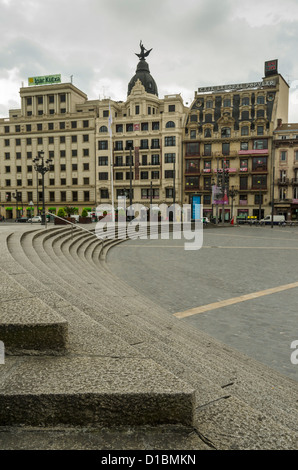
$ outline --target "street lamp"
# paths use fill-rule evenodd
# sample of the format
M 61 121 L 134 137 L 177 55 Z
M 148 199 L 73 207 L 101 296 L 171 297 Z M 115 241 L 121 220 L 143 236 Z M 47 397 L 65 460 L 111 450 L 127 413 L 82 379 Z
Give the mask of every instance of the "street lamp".
M 233 184 L 231 187 L 231 190 L 229 190 L 229 196 L 230 196 L 232 200 L 231 207 L 231 219 L 233 219 L 233 207 L 234 199 L 236 195 L 237 193 L 238 195 L 238 191 L 235 188 Z
M 32 209 L 34 205 L 33 201 L 30 201 L 29 203 L 30 209 L 30 213 L 31 225 L 32 223 Z
M 42 212 L 42 219 L 41 224 L 46 226 L 45 205 L 45 190 L 44 177 L 45 173 L 49 171 L 50 169 L 50 165 L 52 162 L 52 158 L 48 158 L 45 162 L 44 159 L 44 153 L 43 151 L 39 151 L 37 156 L 33 161 L 35 165 L 34 164 L 34 169 L 39 173 L 42 175 L 42 197 L 43 201 Z
M 12 194 L 12 195 L 15 200 L 16 198 L 16 216 L 17 218 L 20 217 L 20 213 L 19 215 L 20 210 L 18 204 L 20 201 L 22 205 L 21 214 L 22 217 L 23 215 L 23 210 L 22 193 L 20 192 L 15 191 L 17 192 Z

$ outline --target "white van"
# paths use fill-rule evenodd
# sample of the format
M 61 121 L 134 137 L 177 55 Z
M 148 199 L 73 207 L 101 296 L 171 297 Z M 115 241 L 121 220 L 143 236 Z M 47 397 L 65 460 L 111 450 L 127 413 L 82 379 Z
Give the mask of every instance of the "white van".
M 281 224 L 285 222 L 285 216 L 283 215 L 273 215 L 273 220 L 273 224 Z M 269 224 L 271 224 L 272 222 L 272 217 L 271 215 L 267 215 L 266 217 L 260 220 L 260 223 Z

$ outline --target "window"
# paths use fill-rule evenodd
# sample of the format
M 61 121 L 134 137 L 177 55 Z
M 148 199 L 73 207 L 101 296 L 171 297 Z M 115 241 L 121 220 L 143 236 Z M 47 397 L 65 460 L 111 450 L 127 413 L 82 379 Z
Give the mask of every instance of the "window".
M 77 171 L 77 164 L 72 164 L 72 171 Z
M 78 191 L 72 191 L 72 200 L 73 202 L 77 202 L 78 200 Z
M 225 155 L 229 155 L 230 153 L 230 144 L 228 143 L 223 143 L 222 146 L 222 154 Z
M 77 157 L 77 149 L 72 149 L 72 157 Z
M 115 166 L 123 166 L 123 157 L 121 156 L 116 156 L 115 159 Z
M 84 163 L 83 166 L 83 171 L 88 171 L 89 169 L 89 163 Z
M 166 153 L 165 156 L 165 163 L 174 163 L 175 161 L 175 153 Z
M 109 115 L 109 110 L 103 110 L 103 117 L 108 117 Z
M 65 150 L 60 150 L 60 157 L 63 158 L 67 155 L 66 154 Z
M 241 119 L 244 120 L 249 120 L 249 111 L 242 111 L 241 115 Z
M 257 118 L 263 118 L 265 115 L 265 111 L 262 109 L 258 110 L 257 111 Z
M 42 131 L 42 124 L 40 123 L 38 124 L 37 125 L 37 131 Z
M 61 164 L 60 167 L 60 171 L 66 171 L 66 164 Z
M 197 122 L 198 118 L 197 114 L 191 114 L 190 117 L 190 122 Z
M 230 107 L 231 105 L 231 101 L 228 97 L 227 99 L 224 99 L 223 104 L 224 107 Z
M 204 173 L 211 172 L 211 160 L 204 160 Z
M 83 142 L 89 142 L 89 134 L 83 134 L 82 138 L 83 136 Z
M 193 159 L 189 160 L 186 160 L 186 170 L 185 168 L 186 173 L 198 173 L 199 171 L 199 159 Z
M 60 136 L 60 143 L 65 143 L 65 136 Z
M 16 152 L 16 159 L 21 159 L 21 152 Z
M 101 189 L 100 191 L 100 195 L 101 199 L 108 199 L 109 197 L 109 191 L 106 189 Z
M 242 190 L 247 190 L 248 188 L 248 177 L 246 176 L 240 176 L 240 184 L 239 189 Z
M 263 95 L 259 95 L 257 98 L 257 104 L 264 104 L 265 100 Z
M 140 107 L 141 106 L 137 105 L 135 107 L 135 113 L 137 116 L 140 112 Z
M 148 171 L 141 171 L 141 180 L 146 179 L 150 178 L 149 177 L 149 175 Z
M 175 112 L 175 105 L 169 105 L 168 110 L 170 112 Z
M 267 176 L 265 175 L 252 175 L 252 189 L 267 189 Z
M 211 188 L 211 177 L 209 176 L 205 177 L 204 178 L 204 190 L 210 190 Z
M 54 95 L 49 95 L 49 103 L 54 103 Z
M 252 170 L 255 171 L 267 171 L 267 157 L 254 157 L 252 160 Z
M 147 122 L 145 123 L 141 123 L 141 131 L 148 131 L 148 123 Z
M 102 181 L 103 180 L 108 180 L 108 172 L 99 172 L 98 177 L 98 179 Z
M 72 143 L 76 143 L 77 141 L 77 136 L 76 135 L 72 135 L 71 138 Z
M 211 131 L 211 129 L 210 128 L 206 128 L 204 131 L 204 137 L 207 138 L 211 137 L 212 136 Z
M 151 149 L 159 149 L 160 147 L 159 139 L 151 139 Z
M 38 137 L 37 141 L 38 145 L 42 145 L 43 143 L 43 141 L 42 137 Z
M 242 137 L 244 135 L 249 135 L 249 127 L 247 126 L 242 126 L 241 129 L 241 133 Z
M 249 97 L 243 97 L 242 100 L 242 105 L 244 106 L 245 105 L 249 105 Z
M 99 128 L 99 132 L 101 133 L 105 133 L 108 132 L 108 128 L 106 126 L 102 126 Z
M 189 143 L 186 143 L 186 151 L 185 155 L 188 156 L 199 155 L 199 143 L 197 142 L 193 142 Z
M 21 130 L 21 129 L 20 125 L 16 125 L 15 128 L 15 132 L 20 132 Z
M 185 188 L 186 190 L 190 190 L 199 189 L 199 177 L 191 177 L 189 176 L 185 178 Z
M 212 144 L 204 144 L 204 156 L 211 156 L 211 154 Z
M 118 133 L 122 133 L 123 131 L 123 125 L 122 124 L 118 124 L 117 126 L 116 124 L 116 132 Z
M 140 164 L 144 165 L 147 165 L 147 155 L 142 155 L 142 163 Z
M 21 144 L 21 139 L 17 138 L 15 142 L 16 147 L 17 146 L 20 146 Z
M 6 160 L 10 160 L 10 153 L 8 152 L 5 153 L 5 158 Z
M 83 155 L 84 157 L 89 156 L 89 149 L 88 148 L 84 148 L 83 151 Z
M 159 154 L 153 154 L 151 158 L 151 164 L 154 165 L 159 165 L 160 163 Z
M 107 166 L 108 164 L 108 157 L 106 156 L 102 157 L 98 157 L 98 165 L 101 166 Z
M 170 199 L 168 198 L 171 198 L 172 200 L 173 196 L 173 188 L 166 188 L 166 198 Z
M 84 191 L 84 202 L 88 202 L 90 199 L 90 195 L 89 191 Z
M 73 129 L 77 128 L 77 121 L 71 121 L 71 128 Z
M 151 174 L 151 179 L 159 179 L 159 171 L 152 171 Z
M 206 103 L 206 108 L 213 108 L 213 101 L 211 100 L 207 100 Z
M 61 202 L 66 202 L 66 191 L 61 191 L 60 194 L 60 198 Z
M 257 126 L 257 135 L 263 135 L 264 133 L 264 127 L 262 126 Z
M 205 122 L 207 123 L 211 123 L 213 119 L 213 118 L 212 114 L 208 113 L 210 114 L 206 114 L 205 117 Z
M 78 179 L 76 178 L 72 178 L 72 183 L 73 185 L 77 185 L 78 183 Z
M 6 126 L 4 127 L 5 133 L 9 133 L 10 131 L 10 127 L 8 126 Z
M 196 130 L 191 130 L 190 133 L 190 138 L 192 139 L 196 139 Z
M 240 171 L 245 172 L 249 171 L 248 170 L 248 160 L 246 159 L 240 159 Z
M 285 151 L 281 151 L 280 154 L 280 161 L 282 162 L 286 162 L 287 160 L 287 152 Z
M 65 94 L 61 94 L 60 97 L 60 102 L 65 102 L 66 100 L 66 95 Z
M 131 123 L 127 124 L 126 125 L 126 132 L 133 132 L 133 124 Z
M 148 149 L 149 147 L 148 143 L 148 139 L 141 139 L 140 144 L 140 148 L 143 149 Z
M 84 177 L 83 180 L 83 184 L 85 185 L 89 185 L 90 181 L 89 177 Z
M 54 137 L 49 137 L 48 140 L 49 144 L 54 144 Z
M 158 121 L 156 122 L 152 122 L 152 128 L 153 132 L 155 130 L 159 130 L 160 126 Z
M 52 123 L 48 123 L 48 130 L 53 130 L 54 128 L 54 124 Z
M 174 178 L 174 170 L 165 170 L 165 177 L 166 179 L 173 178 Z
M 123 173 L 121 172 L 116 172 L 115 175 L 115 179 L 118 180 L 116 181 L 123 180 Z
M 141 188 L 141 198 L 144 199 L 150 199 L 151 197 L 151 189 L 147 189 L 143 188 L 142 190 Z M 152 191 L 152 199 L 159 199 L 159 189 L 157 188 L 153 188 Z
M 261 149 L 268 149 L 268 143 L 267 139 L 261 139 L 259 140 L 255 140 L 253 143 L 253 148 L 254 150 Z
M 28 106 L 32 105 L 32 97 L 28 97 L 27 100 L 27 104 Z
M 240 145 L 240 150 L 248 150 L 248 142 L 241 142 Z
M 49 195 L 50 202 L 54 202 L 55 200 L 55 192 L 53 191 L 51 191 L 50 190 Z
M 98 141 L 98 150 L 107 150 L 108 148 L 108 141 L 106 140 L 102 140 L 104 141 Z
M 222 138 L 226 138 L 231 136 L 231 129 L 229 128 L 222 128 L 221 132 L 221 136 Z
M 60 130 L 61 129 L 65 129 L 65 122 L 60 122 L 59 125 Z

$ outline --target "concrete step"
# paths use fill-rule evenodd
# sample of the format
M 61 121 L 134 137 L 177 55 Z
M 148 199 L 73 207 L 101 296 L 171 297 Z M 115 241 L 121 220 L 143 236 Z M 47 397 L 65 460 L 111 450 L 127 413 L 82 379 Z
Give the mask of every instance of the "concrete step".
M 128 290 L 126 299 L 121 293 L 115 303 L 115 295 L 108 298 L 105 306 L 97 295 L 87 296 L 89 304 L 83 306 L 85 296 L 84 289 L 88 284 L 79 282 L 83 286 L 81 299 L 71 293 L 72 280 L 64 285 L 69 287 L 69 291 L 61 288 L 61 295 L 66 294 L 67 303 L 74 306 L 75 298 L 83 309 L 82 311 L 101 325 L 109 325 L 108 331 L 117 333 L 123 339 L 128 334 L 130 346 L 134 340 L 134 350 L 164 367 L 196 388 L 198 411 L 197 419 L 201 416 L 201 411 L 211 403 L 233 401 L 232 409 L 235 417 L 241 416 L 239 405 L 250 410 L 250 416 L 254 415 L 254 424 L 256 424 L 258 413 L 263 413 L 266 407 L 266 419 L 270 418 L 270 429 L 284 427 L 283 431 L 288 437 L 291 431 L 296 432 L 297 413 L 292 406 L 297 388 L 294 384 L 246 357 L 205 335 L 200 332 L 195 332 L 180 322 L 165 317 L 165 312 L 138 294 L 130 295 L 134 290 Z M 74 239 L 71 250 L 72 256 L 76 256 L 68 265 L 68 270 L 61 270 L 66 267 L 66 259 L 59 250 L 58 244 L 54 263 L 51 270 L 46 271 L 47 275 L 54 272 L 56 277 L 56 286 L 61 287 L 61 281 L 65 282 L 65 276 L 76 273 L 73 279 L 81 279 L 90 275 L 89 265 L 83 272 L 82 267 L 87 259 L 94 259 L 88 248 L 81 245 L 82 240 L 77 244 L 81 247 L 76 251 Z M 103 270 L 102 263 L 96 271 L 101 285 L 109 286 L 114 294 L 118 279 Z M 44 249 L 49 245 L 49 255 L 53 257 L 50 246 L 55 246 L 53 233 L 53 238 L 48 238 L 42 245 Z M 43 249 L 42 275 L 48 262 Z M 67 240 L 65 241 L 63 251 L 70 256 Z M 33 244 L 28 243 L 26 250 L 28 255 Z M 252 430 L 251 418 L 247 418 Z M 64 274 L 58 279 L 57 272 Z M 93 286 L 94 279 L 92 278 L 89 285 Z M 122 311 L 119 313 L 119 303 Z M 83 252 L 84 259 L 80 260 Z M 100 305 L 101 310 L 96 306 Z
M 34 426 L 77 425 L 81 426 L 98 425 L 102 426 L 180 424 L 192 426 L 194 414 L 195 394 L 192 388 L 150 360 L 137 358 L 115 358 L 89 356 L 54 358 L 28 358 L 12 365 L 10 372 L 0 381 L 0 426 L 12 426 L 21 425 Z

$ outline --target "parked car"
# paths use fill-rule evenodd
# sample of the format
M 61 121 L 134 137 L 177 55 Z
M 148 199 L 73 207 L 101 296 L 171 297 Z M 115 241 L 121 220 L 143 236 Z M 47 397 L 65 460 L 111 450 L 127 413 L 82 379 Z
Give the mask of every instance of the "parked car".
M 28 219 L 27 222 L 30 223 L 38 223 L 42 221 L 41 216 L 33 216 L 33 217 Z
M 20 223 L 24 222 L 24 223 L 28 221 L 28 217 L 20 217 L 16 219 L 16 222 L 22 222 Z
M 285 216 L 283 215 L 273 215 L 273 224 L 280 224 L 285 223 Z M 271 215 L 267 215 L 266 217 L 260 220 L 260 223 L 263 224 L 271 224 L 272 220 L 272 216 Z

